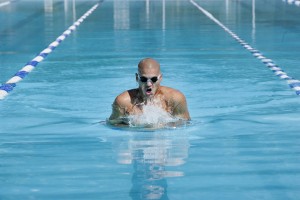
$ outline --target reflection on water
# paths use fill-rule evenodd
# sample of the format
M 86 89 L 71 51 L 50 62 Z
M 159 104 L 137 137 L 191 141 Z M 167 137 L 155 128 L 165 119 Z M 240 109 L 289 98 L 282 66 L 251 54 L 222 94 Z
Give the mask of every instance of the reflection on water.
M 175 170 L 176 166 L 183 165 L 188 157 L 189 142 L 187 136 L 182 133 L 178 136 L 177 133 L 163 133 L 165 132 L 157 133 L 154 132 L 150 133 L 140 132 L 122 141 L 119 141 L 114 148 L 117 149 L 117 162 L 121 164 L 132 165 L 133 169 L 132 180 L 132 186 L 130 192 L 131 198 L 135 200 L 140 199 L 168 199 L 167 189 L 168 187 L 167 178 L 184 176 L 184 172 Z

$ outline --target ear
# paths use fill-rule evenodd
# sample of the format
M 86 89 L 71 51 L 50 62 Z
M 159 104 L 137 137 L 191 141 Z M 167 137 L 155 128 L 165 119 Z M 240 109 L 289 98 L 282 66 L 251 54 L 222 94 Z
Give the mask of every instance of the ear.
M 160 74 L 159 82 L 160 81 L 161 82 L 163 78 L 163 74 Z
M 136 73 L 135 72 L 136 78 L 136 82 L 140 81 L 139 80 L 138 74 Z

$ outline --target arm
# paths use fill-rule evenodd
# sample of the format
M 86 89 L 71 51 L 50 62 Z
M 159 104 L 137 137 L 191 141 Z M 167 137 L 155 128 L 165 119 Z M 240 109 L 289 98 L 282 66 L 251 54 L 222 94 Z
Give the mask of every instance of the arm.
M 121 124 L 128 124 L 128 120 L 126 120 L 126 107 L 124 106 L 122 106 L 122 102 L 124 101 L 122 97 L 122 96 L 119 95 L 115 100 L 113 104 L 112 105 L 112 113 L 108 120 L 110 124 L 114 125 Z
M 189 120 L 191 119 L 189 113 L 185 96 L 180 92 L 179 92 L 174 95 L 174 104 L 173 115 L 176 117 L 183 118 L 181 119 Z

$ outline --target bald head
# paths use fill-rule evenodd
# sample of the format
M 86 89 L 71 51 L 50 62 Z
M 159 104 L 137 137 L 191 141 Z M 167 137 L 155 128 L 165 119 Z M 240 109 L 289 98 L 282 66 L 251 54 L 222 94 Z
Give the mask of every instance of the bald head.
M 142 60 L 141 60 L 138 65 L 138 71 L 141 75 L 142 74 L 146 73 L 150 71 L 155 72 L 158 74 L 160 74 L 160 64 L 155 60 L 151 58 L 146 58 Z

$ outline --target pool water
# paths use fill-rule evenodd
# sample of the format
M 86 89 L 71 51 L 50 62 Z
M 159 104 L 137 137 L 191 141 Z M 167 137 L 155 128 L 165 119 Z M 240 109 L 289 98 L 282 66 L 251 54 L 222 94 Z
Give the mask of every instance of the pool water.
M 300 195 L 300 114 L 300 99 L 289 86 L 239 44 L 221 28 L 188 1 L 171 0 L 143 1 L 119 1 L 105 1 L 62 43 L 21 82 L 15 88 L 0 104 L 0 199 L 197 199 L 299 199 Z M 273 60 L 291 76 L 299 80 L 300 76 L 299 59 L 300 40 L 299 29 L 300 7 L 281 0 L 247 1 L 217 0 L 197 0 L 196 2 L 244 40 Z M 0 8 L 0 57 L 1 65 L 0 80 L 3 84 L 62 33 L 98 1 L 14 1 Z M 111 113 L 111 105 L 115 97 L 124 90 L 136 87 L 135 76 L 137 64 L 143 57 L 153 57 L 161 63 L 163 78 L 162 85 L 173 87 L 183 92 L 186 96 L 192 121 L 189 126 L 148 131 L 140 129 L 122 129 L 106 125 L 105 121 Z

